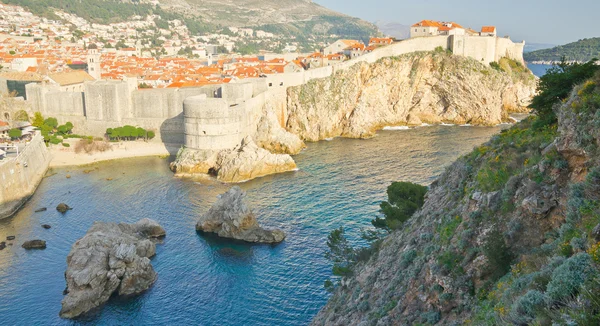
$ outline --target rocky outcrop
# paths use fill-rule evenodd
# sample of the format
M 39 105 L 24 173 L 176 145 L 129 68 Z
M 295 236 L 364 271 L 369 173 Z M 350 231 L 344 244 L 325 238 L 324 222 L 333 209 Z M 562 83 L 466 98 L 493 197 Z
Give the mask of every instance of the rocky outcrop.
M 155 243 L 152 239 L 165 236 L 165 230 L 155 221 L 148 219 L 143 219 L 134 224 L 96 222 L 88 231 L 85 236 L 77 241 L 72 247 L 67 259 L 67 268 L 65 275 L 67 285 L 65 297 L 62 301 L 62 308 L 59 315 L 63 318 L 75 318 L 103 305 L 114 294 L 121 296 L 136 295 L 146 290 L 155 282 L 157 275 L 152 266 L 149 258 L 155 255 L 156 251 Z
M 171 165 L 171 169 L 178 175 L 183 176 L 197 174 L 210 174 L 216 176 L 219 181 L 232 183 L 241 182 L 267 175 L 295 170 L 297 168 L 293 159 L 288 154 L 274 154 L 256 145 L 251 137 L 245 137 L 240 144 L 232 149 L 217 151 L 205 151 L 189 149 L 184 149 L 179 153 L 177 158 Z
M 42 240 L 31 240 L 27 241 L 22 244 L 22 248 L 29 250 L 30 249 L 45 249 L 46 247 L 46 241 Z
M 432 52 L 423 52 L 382 59 L 373 64 L 359 63 L 345 70 L 334 73 L 331 77 L 313 80 L 304 85 L 288 88 L 288 117 L 285 129 L 310 142 L 338 136 L 357 138 L 367 138 L 373 136 L 375 131 L 385 126 L 445 123 L 483 125 L 494 125 L 507 121 L 509 112 L 525 110 L 535 90 L 535 80 L 532 74 L 510 74 L 485 66 L 471 58 Z
M 285 237 L 285 233 L 280 230 L 266 230 L 260 227 L 254 213 L 249 209 L 244 200 L 245 194 L 238 186 L 234 186 L 227 192 L 218 196 L 217 202 L 212 206 L 208 212 L 199 219 L 196 225 L 196 230 L 202 232 L 214 233 L 221 237 L 234 239 L 257 243 L 277 243 L 283 241 Z

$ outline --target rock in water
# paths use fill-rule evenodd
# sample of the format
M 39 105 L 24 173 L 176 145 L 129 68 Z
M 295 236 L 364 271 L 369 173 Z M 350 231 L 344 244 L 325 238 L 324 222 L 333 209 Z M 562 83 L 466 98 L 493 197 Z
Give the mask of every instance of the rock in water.
M 42 227 L 45 229 L 50 229 L 51 227 L 51 226 L 47 224 L 43 224 Z
M 72 208 L 68 206 L 68 205 L 64 203 L 60 203 L 56 208 L 59 212 L 64 214 L 65 213 L 69 210 L 72 210 Z
M 42 212 L 47 210 L 47 208 L 45 207 L 37 209 L 34 211 L 37 213 L 38 212 Z
M 25 249 L 45 249 L 46 247 L 46 241 L 42 240 L 31 240 L 23 243 L 22 247 Z
M 15 238 L 15 236 L 7 236 L 7 240 L 10 241 L 14 240 Z
M 136 295 L 148 289 L 156 281 L 157 275 L 148 259 L 156 254 L 155 243 L 148 238 L 162 237 L 166 234 L 164 229 L 155 221 L 148 219 L 143 219 L 134 224 L 95 222 L 83 238 L 79 239 L 72 247 L 67 259 L 67 268 L 65 275 L 67 286 L 66 295 L 62 302 L 62 308 L 59 315 L 63 318 L 76 318 L 105 303 L 113 293 L 121 296 Z
M 285 237 L 285 233 L 279 229 L 271 230 L 266 230 L 260 227 L 254 214 L 247 206 L 244 200 L 245 194 L 239 186 L 234 186 L 227 192 L 218 196 L 218 200 L 210 209 L 206 214 L 201 217 L 196 226 L 197 231 L 215 233 L 220 237 L 229 238 L 258 243 L 277 243 L 283 241 Z
M 262 148 L 258 147 L 251 137 L 245 137 L 238 145 L 231 149 L 216 151 L 209 151 L 190 149 L 183 149 L 178 155 L 177 159 L 171 163 L 170 167 L 177 175 L 182 176 L 198 174 L 211 174 L 216 176 L 219 181 L 233 183 L 247 181 L 258 177 L 295 170 L 297 167 L 291 156 L 287 154 L 274 154 Z

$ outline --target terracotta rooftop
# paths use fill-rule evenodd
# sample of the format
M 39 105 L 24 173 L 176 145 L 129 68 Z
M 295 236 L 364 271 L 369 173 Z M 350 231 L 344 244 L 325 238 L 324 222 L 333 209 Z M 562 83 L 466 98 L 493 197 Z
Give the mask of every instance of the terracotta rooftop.
M 94 81 L 94 78 L 84 71 L 80 70 L 74 70 L 74 71 L 51 74 L 48 77 L 52 80 L 59 84 L 59 85 L 64 86 L 82 83 L 86 81 Z

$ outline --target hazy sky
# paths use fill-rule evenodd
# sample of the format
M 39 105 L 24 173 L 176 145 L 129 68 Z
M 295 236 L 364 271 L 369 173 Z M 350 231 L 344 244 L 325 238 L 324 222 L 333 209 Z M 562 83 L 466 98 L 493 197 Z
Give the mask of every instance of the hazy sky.
M 331 9 L 372 22 L 378 21 L 395 22 L 411 25 L 421 20 L 426 19 L 445 21 L 454 21 L 464 26 L 479 30 L 482 25 L 496 25 L 500 36 L 508 35 L 515 41 L 525 40 L 531 43 L 563 44 L 584 38 L 595 37 L 600 37 L 600 0 L 498 0 L 494 1 L 476 0 L 355 0 L 312 0 L 315 2 Z

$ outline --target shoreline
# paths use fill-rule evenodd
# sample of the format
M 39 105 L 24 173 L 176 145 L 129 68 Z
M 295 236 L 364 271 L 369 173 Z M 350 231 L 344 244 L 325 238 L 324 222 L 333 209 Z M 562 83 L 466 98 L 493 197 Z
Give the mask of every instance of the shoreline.
M 60 145 L 54 145 L 49 148 L 52 158 L 50 162 L 49 168 L 57 168 L 73 166 L 83 166 L 101 162 L 131 158 L 147 157 L 154 156 L 171 156 L 173 152 L 177 152 L 177 148 L 173 147 L 157 142 L 130 141 L 126 142 L 110 143 L 112 147 L 108 150 L 103 152 L 96 152 L 91 154 L 85 153 L 75 153 L 73 144 L 69 147 L 63 147 Z

